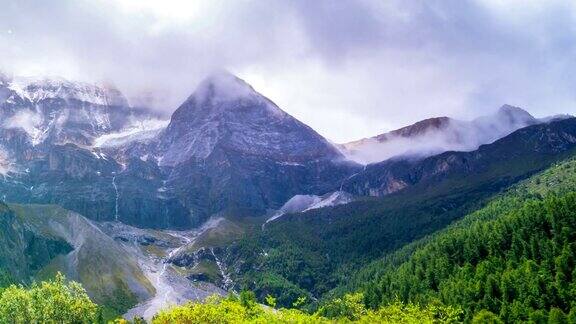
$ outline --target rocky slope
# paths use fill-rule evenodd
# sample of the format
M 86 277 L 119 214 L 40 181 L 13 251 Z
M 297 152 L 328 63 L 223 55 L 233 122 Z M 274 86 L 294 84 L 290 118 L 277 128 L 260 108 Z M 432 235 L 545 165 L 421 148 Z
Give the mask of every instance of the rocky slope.
M 158 309 L 192 300 L 202 300 L 211 294 L 224 294 L 223 290 L 212 284 L 209 279 L 202 282 L 190 280 L 171 264 L 171 258 L 181 250 L 194 243 L 195 239 L 219 223 L 211 223 L 196 230 L 184 232 L 145 230 L 131 227 L 118 222 L 102 223 L 91 221 L 78 214 L 53 205 L 2 205 L 0 207 L 0 269 L 7 271 L 20 282 L 24 283 L 53 277 L 57 271 L 64 273 L 68 279 L 80 282 L 93 300 L 105 307 L 107 312 L 119 315 L 128 311 L 127 317 L 143 316 L 149 319 Z
M 243 81 L 227 73 L 219 73 L 204 80 L 192 95 L 175 111 L 167 128 L 160 138 L 158 146 L 159 166 L 168 172 L 166 191 L 182 198 L 183 203 L 197 217 L 204 218 L 211 214 L 225 210 L 236 209 L 249 210 L 253 213 L 261 213 L 270 208 L 277 208 L 295 194 L 324 194 L 359 167 L 355 163 L 347 162 L 334 146 L 310 128 L 281 110 L 272 102 L 255 91 Z
M 57 271 L 64 273 L 69 279 L 81 282 L 93 299 L 99 303 L 119 312 L 140 300 L 145 300 L 154 294 L 154 288 L 144 275 L 138 264 L 137 259 L 109 236 L 105 234 L 93 223 L 80 215 L 52 205 L 3 205 L 3 214 L 0 220 L 1 224 L 0 249 L 3 255 L 0 262 L 0 267 L 7 270 L 21 282 L 28 283 L 35 279 L 42 279 L 54 276 Z

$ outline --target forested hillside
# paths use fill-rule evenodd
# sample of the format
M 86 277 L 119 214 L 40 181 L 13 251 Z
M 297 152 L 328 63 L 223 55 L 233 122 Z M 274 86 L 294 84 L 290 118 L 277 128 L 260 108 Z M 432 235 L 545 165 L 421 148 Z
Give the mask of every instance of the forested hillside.
M 256 292 L 257 296 L 262 300 L 268 293 L 278 297 L 279 305 L 288 306 L 301 296 L 305 296 L 314 304 L 317 299 L 326 298 L 331 290 L 348 282 L 350 277 L 373 260 L 387 256 L 406 245 L 431 235 L 485 205 L 513 185 L 571 157 L 574 153 L 571 142 L 565 139 L 567 130 L 574 130 L 574 119 L 570 119 L 554 123 L 528 127 L 474 152 L 449 152 L 414 163 L 413 173 L 423 172 L 421 168 L 430 169 L 430 165 L 437 165 L 439 173 L 400 191 L 381 198 L 365 197 L 349 204 L 282 216 L 279 220 L 265 224 L 262 231 L 247 233 L 246 238 L 229 250 L 229 262 L 235 269 L 235 282 Z M 383 166 L 383 173 L 395 162 L 391 161 Z M 544 188 L 560 188 L 558 183 Z M 544 175 L 538 175 L 533 179 L 543 179 Z M 404 168 L 404 162 L 398 161 L 399 166 Z M 575 188 L 565 184 L 566 190 Z M 565 177 L 564 183 L 570 181 L 570 177 Z
M 462 308 L 468 321 L 481 311 L 495 314 L 506 322 L 529 321 L 540 322 L 549 318 L 568 318 L 572 322 L 576 321 L 576 192 L 576 161 L 571 160 L 555 166 L 525 181 L 506 192 L 483 208 L 469 215 L 446 230 L 410 245 L 382 260 L 367 266 L 348 286 L 349 291 L 359 289 L 365 292 L 365 301 L 372 308 L 398 300 L 422 303 L 437 301 Z

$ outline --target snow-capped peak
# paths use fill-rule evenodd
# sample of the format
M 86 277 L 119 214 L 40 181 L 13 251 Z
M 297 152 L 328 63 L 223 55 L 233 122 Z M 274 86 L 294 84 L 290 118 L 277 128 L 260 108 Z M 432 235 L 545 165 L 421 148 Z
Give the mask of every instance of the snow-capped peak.
M 520 128 L 539 123 L 539 121 L 523 109 L 509 105 L 502 105 L 495 114 L 482 116 L 470 121 L 458 120 L 446 117 L 430 118 L 400 129 L 369 138 L 341 145 L 342 152 L 351 160 L 364 164 L 374 163 L 394 157 L 407 156 L 420 158 L 448 151 L 471 151 L 477 149 L 480 145 L 490 143 L 511 133 Z
M 521 108 L 505 104 L 499 108 L 497 113 L 497 117 L 503 119 L 507 122 L 511 123 L 524 124 L 531 124 L 535 123 L 535 118 L 529 113 L 525 110 Z
M 119 90 L 109 86 L 99 86 L 92 84 L 81 82 L 74 82 L 58 77 L 52 77 L 48 78 L 44 77 L 15 77 L 11 79 L 6 78 L 7 88 L 13 91 L 16 95 L 25 100 L 35 103 L 45 99 L 52 99 L 56 98 L 67 99 L 74 99 L 80 101 L 99 105 L 118 106 L 127 106 L 128 104 L 126 99 Z

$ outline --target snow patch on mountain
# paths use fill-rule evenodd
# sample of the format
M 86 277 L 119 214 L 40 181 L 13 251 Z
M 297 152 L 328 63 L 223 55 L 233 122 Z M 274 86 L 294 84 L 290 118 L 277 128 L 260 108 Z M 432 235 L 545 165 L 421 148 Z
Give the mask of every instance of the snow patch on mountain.
M 137 141 L 143 141 L 155 138 L 163 129 L 165 129 L 169 122 L 168 120 L 152 119 L 147 119 L 143 120 L 134 120 L 129 126 L 118 132 L 105 134 L 95 139 L 93 146 L 98 148 L 109 147 L 116 147 Z
M 265 222 L 267 223 L 275 220 L 286 214 L 304 212 L 315 209 L 334 206 L 350 203 L 353 199 L 352 195 L 343 191 L 334 191 L 336 192 L 329 193 L 322 196 L 312 195 L 296 195 L 290 199 Z
M 322 196 L 320 201 L 313 204 L 304 210 L 305 211 L 321 208 L 334 206 L 339 205 L 346 204 L 353 201 L 353 196 L 345 191 L 337 191 L 332 193 Z

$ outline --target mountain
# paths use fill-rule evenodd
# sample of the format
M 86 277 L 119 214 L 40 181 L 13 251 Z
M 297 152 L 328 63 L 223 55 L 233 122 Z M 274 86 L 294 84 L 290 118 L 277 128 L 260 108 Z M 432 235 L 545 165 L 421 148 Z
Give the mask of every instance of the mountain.
M 0 130 L 0 168 L 5 176 L 0 185 L 0 194 L 8 202 L 57 204 L 95 220 L 116 220 L 143 227 L 188 228 L 199 225 L 216 213 L 236 210 L 256 217 L 279 207 L 294 195 L 301 194 L 323 195 L 337 188 L 340 182 L 359 168 L 357 164 L 345 160 L 336 148 L 313 130 L 286 113 L 243 81 L 225 72 L 220 72 L 208 77 L 176 111 L 168 123 L 147 111 L 130 107 L 120 92 L 114 89 L 57 79 L 3 79 L 1 105 L 4 122 Z
M 32 146 L 52 144 L 74 143 L 80 145 L 92 145 L 95 139 L 101 135 L 122 130 L 127 127 L 138 118 L 145 118 L 146 111 L 132 109 L 121 92 L 112 87 L 102 87 L 80 82 L 73 82 L 58 78 L 25 78 L 17 77 L 4 81 L 0 86 L 0 97 L 2 128 L 4 132 L 23 131 L 26 139 Z
M 490 198 L 514 184 L 574 155 L 576 151 L 576 119 L 572 118 L 534 125 L 519 130 L 491 144 L 484 145 L 472 152 L 448 152 L 422 159 L 409 160 L 397 159 L 370 165 L 344 182 L 342 189 L 358 197 L 347 204 L 285 214 L 266 225 L 262 231 L 230 248 L 233 258 L 230 262 L 236 274 L 234 282 L 247 285 L 259 294 L 283 292 L 279 298 L 288 305 L 302 293 L 314 299 L 324 296 L 333 288 L 342 283 L 366 262 L 386 255 L 417 239 L 430 235 L 485 204 Z
M 284 163 L 299 163 L 317 160 L 332 160 L 342 158 L 337 149 L 313 130 L 289 115 L 242 80 L 226 72 L 220 72 L 210 76 L 200 83 L 195 91 L 174 113 L 162 139 L 162 145 L 166 147 L 160 165 L 165 166 L 174 166 L 191 159 L 207 159 L 218 150 L 272 159 Z
M 166 130 L 161 134 L 158 147 L 158 164 L 168 175 L 165 185 L 167 191 L 183 198 L 183 203 L 201 220 L 212 214 L 228 209 L 244 209 L 253 214 L 263 214 L 267 209 L 279 207 L 295 194 L 325 194 L 334 188 L 339 182 L 359 168 L 357 164 L 346 161 L 336 148 L 313 130 L 286 113 L 243 81 L 227 73 L 218 73 L 205 79 L 195 91 L 174 113 Z
M 424 157 L 448 151 L 473 151 L 483 144 L 488 144 L 513 132 L 518 129 L 541 122 L 522 109 L 508 105 L 504 105 L 493 115 L 480 117 L 471 121 L 463 121 L 445 117 L 430 118 L 396 130 L 373 137 L 340 145 L 342 152 L 350 159 L 362 163 L 374 163 L 398 156 Z
M 504 105 L 496 114 L 471 121 L 460 121 L 446 117 L 434 118 L 342 148 L 336 146 L 287 113 L 242 80 L 224 71 L 208 76 L 175 111 L 168 121 L 146 110 L 132 107 L 117 89 L 58 79 L 0 77 L 0 197 L 6 203 L 0 204 L 0 273 L 7 272 L 23 284 L 49 277 L 58 271 L 83 284 L 90 296 L 114 315 L 123 314 L 129 319 L 140 316 L 150 319 L 159 310 L 170 305 L 247 288 L 254 290 L 261 301 L 269 294 L 276 297 L 279 306 L 291 306 L 305 295 L 311 307 L 339 289 L 361 268 L 414 242 L 424 245 L 427 236 L 433 235 L 485 204 L 513 185 L 573 156 L 576 151 L 576 119 L 559 116 L 540 121 L 519 108 Z
M 358 272 L 346 285 L 343 290 L 364 292 L 368 304 L 372 306 L 385 304 L 389 301 L 400 301 L 416 300 L 420 303 L 427 303 L 431 300 L 463 308 L 466 322 L 481 310 L 488 310 L 505 322 L 515 322 L 536 321 L 554 313 L 570 314 L 571 318 L 567 322 L 573 321 L 576 308 L 572 302 L 576 297 L 574 290 L 574 245 L 574 211 L 576 207 L 576 175 L 576 162 L 573 157 L 523 181 L 498 195 L 485 206 L 467 215 L 463 219 L 425 239 L 416 241 L 382 259 L 376 260 Z
M 139 140 L 143 137 L 138 134 L 157 133 L 163 121 L 147 110 L 130 107 L 122 94 L 116 89 L 60 79 L 34 78 L 4 78 L 0 87 L 0 117 L 3 121 L 0 127 L 0 169 L 4 177 L 0 184 L 0 194 L 6 202 L 56 204 L 75 211 L 95 220 L 118 220 L 119 211 L 124 212 L 125 220 L 132 223 L 150 223 L 154 226 L 183 226 L 187 224 L 183 207 L 179 209 L 173 198 L 158 197 L 157 188 L 161 187 L 160 171 L 151 166 L 144 168 L 145 162 L 139 161 L 129 162 L 103 152 L 118 141 L 130 142 L 129 134 Z M 126 176 L 130 177 L 130 181 L 124 182 Z M 174 205 L 170 212 L 165 211 Z M 168 216 L 159 219 L 163 214 Z
M 361 172 L 348 179 L 341 187 L 348 192 L 364 196 L 381 196 L 396 192 L 417 184 L 428 184 L 432 186 L 438 182 L 444 181 L 449 177 L 481 172 L 496 164 L 500 165 L 504 164 L 500 160 L 507 160 L 507 164 L 515 160 L 520 156 L 526 161 L 533 156 L 542 155 L 543 160 L 545 155 L 554 155 L 572 148 L 575 118 L 532 126 L 521 129 L 489 145 L 480 146 L 478 150 L 470 152 L 447 152 L 423 159 L 405 159 L 397 158 L 374 164 L 369 165 Z

